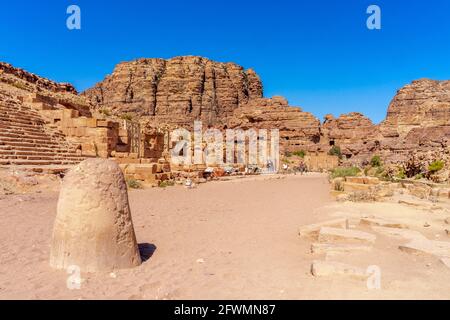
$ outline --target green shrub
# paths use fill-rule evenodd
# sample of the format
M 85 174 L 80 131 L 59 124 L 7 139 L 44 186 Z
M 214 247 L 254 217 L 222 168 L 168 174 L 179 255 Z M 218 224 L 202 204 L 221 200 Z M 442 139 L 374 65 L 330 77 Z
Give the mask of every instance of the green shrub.
M 339 146 L 332 146 L 329 151 L 328 154 L 330 155 L 339 156 L 337 157 L 342 158 L 342 155 L 341 150 Z
M 382 165 L 381 159 L 380 156 L 376 155 L 374 156 L 373 156 L 370 162 L 371 166 L 374 167 L 381 167 Z
M 437 161 L 433 161 L 428 167 L 428 171 L 432 174 L 437 172 L 443 169 L 444 167 L 444 162 L 441 160 L 435 160 Z
M 378 176 L 383 174 L 384 172 L 384 168 L 381 166 L 379 166 L 376 170 L 375 175 Z
M 142 189 L 142 186 L 140 182 L 133 178 L 127 178 L 126 181 L 128 187 L 132 189 Z
M 396 173 L 396 178 L 402 179 L 406 179 L 407 177 L 406 172 L 405 174 L 405 169 L 403 168 L 399 168 L 397 174 Z
M 331 176 L 333 179 L 339 177 L 355 176 L 359 174 L 362 171 L 357 167 L 339 167 L 332 170 L 331 175 Z
M 296 151 L 292 153 L 293 155 L 303 158 L 305 157 L 306 153 L 304 150 L 298 150 L 300 151 Z
M 162 181 L 159 183 L 159 187 L 163 188 L 171 186 L 174 186 L 175 184 L 175 182 L 171 180 L 164 180 L 166 181 Z
M 421 174 L 417 174 L 414 178 L 415 180 L 419 180 L 424 178 L 424 177 L 423 173 L 419 173 Z
M 344 191 L 344 185 L 343 181 L 340 181 L 338 180 L 334 182 L 334 190 L 336 191 L 340 191 L 340 192 Z
M 120 115 L 120 118 L 124 120 L 131 121 L 133 120 L 133 116 L 130 114 L 124 114 Z

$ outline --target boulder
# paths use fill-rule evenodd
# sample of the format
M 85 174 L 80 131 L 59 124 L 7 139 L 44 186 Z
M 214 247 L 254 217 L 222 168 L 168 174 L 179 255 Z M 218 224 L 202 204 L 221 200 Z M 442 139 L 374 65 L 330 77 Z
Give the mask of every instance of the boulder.
M 65 269 L 72 265 L 76 265 L 84 272 L 107 271 L 138 266 L 141 262 L 128 201 L 127 186 L 122 172 L 119 167 L 114 161 L 99 159 L 88 159 L 71 169 L 65 177 L 62 184 L 57 207 L 57 213 L 54 225 L 51 246 L 50 266 L 59 269 Z

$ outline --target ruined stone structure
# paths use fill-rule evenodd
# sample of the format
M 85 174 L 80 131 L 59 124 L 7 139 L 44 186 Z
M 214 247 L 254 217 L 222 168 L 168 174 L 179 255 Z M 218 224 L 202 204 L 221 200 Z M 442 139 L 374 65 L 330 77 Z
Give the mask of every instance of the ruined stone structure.
M 141 260 L 135 234 L 128 200 L 127 187 L 122 171 L 114 161 L 101 159 L 88 159 L 73 167 L 64 178 L 60 192 L 52 239 L 50 263 L 54 268 L 65 269 L 73 265 L 79 267 L 81 272 L 107 271 L 138 266 Z
M 0 142 L 0 165 L 18 165 L 35 170 L 47 169 L 53 172 L 66 170 L 69 166 L 91 157 L 112 158 L 124 167 L 129 164 L 148 169 L 147 182 L 153 184 L 170 177 L 168 163 L 163 157 L 163 141 L 161 141 L 161 132 L 142 132 L 140 123 L 112 118 L 108 118 L 103 115 L 93 116 L 89 102 L 83 97 L 77 95 L 76 91 L 70 84 L 58 84 L 50 80 L 42 78 L 4 63 L 0 63 Z M 134 178 L 134 174 L 128 173 L 127 178 Z
M 21 161 L 53 161 L 50 163 L 75 163 L 86 157 L 111 157 L 120 163 L 130 178 L 137 172 L 157 172 L 156 180 L 170 178 L 170 169 L 167 165 L 173 145 L 168 134 L 172 129 L 182 127 L 191 130 L 195 120 L 202 120 L 204 128 L 229 129 L 279 129 L 282 154 L 302 150 L 317 156 L 326 155 L 332 146 L 339 146 L 342 153 L 341 163 L 364 165 L 375 154 L 380 155 L 386 163 L 401 163 L 407 161 L 414 152 L 440 154 L 448 154 L 450 127 L 450 81 L 417 80 L 401 89 L 391 102 L 385 120 L 379 124 L 374 124 L 362 114 L 355 112 L 334 117 L 327 115 L 323 123 L 311 114 L 297 107 L 291 107 L 283 97 L 263 98 L 262 83 L 255 72 L 232 63 L 219 63 L 200 57 L 187 56 L 168 59 L 142 59 L 118 64 L 112 74 L 92 88 L 78 95 L 70 84 L 58 84 L 5 64 L 0 64 L 1 124 L 8 131 L 0 143 L 0 164 L 26 164 Z M 45 157 L 46 150 L 38 155 L 24 153 L 16 147 L 34 147 L 11 145 L 20 133 L 26 133 L 26 143 L 42 144 L 44 140 L 36 138 L 47 135 L 46 142 L 58 139 L 56 156 Z M 34 126 L 38 117 L 39 136 L 33 136 L 31 131 L 16 130 L 21 124 L 17 115 L 24 111 L 25 125 Z M 183 166 L 180 170 L 192 170 Z

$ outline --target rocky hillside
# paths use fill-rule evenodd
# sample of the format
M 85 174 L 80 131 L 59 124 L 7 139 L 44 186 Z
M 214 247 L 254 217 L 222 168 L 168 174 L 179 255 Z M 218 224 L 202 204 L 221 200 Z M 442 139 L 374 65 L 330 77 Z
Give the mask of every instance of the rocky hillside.
M 262 84 L 257 74 L 251 69 L 247 70 L 233 63 L 218 63 L 202 57 L 186 56 L 166 60 L 160 59 L 142 59 L 118 64 L 111 75 L 107 76 L 105 80 L 83 93 L 97 108 L 106 112 L 118 115 L 128 114 L 132 116 L 149 117 L 157 123 L 170 123 L 182 125 L 191 125 L 195 119 L 200 119 L 209 125 L 225 125 L 235 109 L 253 99 L 262 97 Z
M 355 112 L 334 117 L 329 114 L 322 123 L 310 113 L 289 105 L 283 97 L 264 98 L 262 81 L 252 69 L 246 70 L 237 64 L 216 62 L 201 57 L 187 56 L 168 59 L 142 59 L 118 64 L 112 73 L 94 87 L 79 95 L 72 85 L 53 82 L 5 63 L 0 63 L 0 89 L 12 96 L 19 97 L 35 92 L 57 98 L 60 103 L 87 114 L 91 111 L 99 111 L 112 116 L 124 116 L 148 124 L 152 127 L 191 127 L 194 120 L 202 120 L 205 126 L 220 128 L 249 128 L 280 129 L 282 151 L 293 151 L 328 152 L 332 146 L 340 146 L 344 160 L 356 164 L 364 164 L 375 154 L 381 155 L 384 161 L 390 163 L 406 162 L 414 154 L 421 154 L 431 159 L 447 154 L 450 146 L 450 81 L 418 80 L 400 89 L 388 107 L 386 119 L 377 126 L 362 114 Z

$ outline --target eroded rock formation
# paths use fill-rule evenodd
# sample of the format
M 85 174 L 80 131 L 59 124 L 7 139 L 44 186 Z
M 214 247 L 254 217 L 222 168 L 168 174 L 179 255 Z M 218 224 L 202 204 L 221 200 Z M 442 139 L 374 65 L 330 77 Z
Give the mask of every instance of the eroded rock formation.
M 78 96 L 72 85 L 56 83 L 0 62 L 0 91 L 8 92 L 8 96 L 20 97 L 32 93 L 47 96 L 68 108 L 78 110 L 81 115 L 98 114 L 118 120 L 118 116 L 139 121 L 144 128 L 156 129 L 161 133 L 176 127 L 192 128 L 194 120 L 203 120 L 203 128 L 210 127 L 222 129 L 231 128 L 280 129 L 281 152 L 303 150 L 312 152 L 327 153 L 333 145 L 340 147 L 344 161 L 358 165 L 366 163 L 373 155 L 378 154 L 388 163 L 406 163 L 411 157 L 411 153 L 421 153 L 446 154 L 450 141 L 450 81 L 418 80 L 400 89 L 389 105 L 386 119 L 376 126 L 366 116 L 355 112 L 334 117 L 328 114 L 322 124 L 312 114 L 295 107 L 291 107 L 283 97 L 263 98 L 263 86 L 257 74 L 233 63 L 218 63 L 202 57 L 187 56 L 168 59 L 142 59 L 118 64 L 112 74 L 92 88 Z
M 204 121 L 208 125 L 225 125 L 235 109 L 252 99 L 262 97 L 262 84 L 257 74 L 252 70 L 245 70 L 240 66 L 233 63 L 218 63 L 202 57 L 186 56 L 167 60 L 159 59 L 142 59 L 118 64 L 112 74 L 93 88 L 83 93 L 99 109 L 105 109 L 114 114 L 127 114 L 150 117 L 156 124 L 167 123 L 183 125 L 192 125 L 195 119 Z
M 287 100 L 282 97 L 274 97 L 270 99 L 265 98 L 253 99 L 246 104 L 234 111 L 233 116 L 228 123 L 230 128 L 253 129 L 280 129 L 280 146 L 281 150 L 291 152 L 301 150 L 316 150 L 319 142 L 321 133 L 320 128 L 320 121 L 310 113 L 303 112 L 301 108 L 289 106 Z
M 379 131 L 376 125 L 373 124 L 371 120 L 360 113 L 355 112 L 347 114 L 344 114 L 335 119 L 332 115 L 327 115 L 322 126 L 322 137 L 321 141 L 324 145 L 328 144 L 330 147 L 335 146 L 339 146 L 344 157 L 348 160 L 354 162 L 362 162 L 371 157 L 378 149 L 380 145 L 379 136 Z
M 411 152 L 427 152 L 433 150 L 443 150 L 449 147 L 450 131 L 450 81 L 436 81 L 427 79 L 415 80 L 410 84 L 400 89 L 397 94 L 393 99 L 389 106 L 386 119 L 378 126 L 382 137 L 382 150 L 383 156 L 393 162 L 398 161 L 405 161 Z

